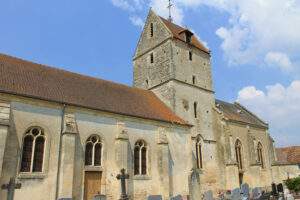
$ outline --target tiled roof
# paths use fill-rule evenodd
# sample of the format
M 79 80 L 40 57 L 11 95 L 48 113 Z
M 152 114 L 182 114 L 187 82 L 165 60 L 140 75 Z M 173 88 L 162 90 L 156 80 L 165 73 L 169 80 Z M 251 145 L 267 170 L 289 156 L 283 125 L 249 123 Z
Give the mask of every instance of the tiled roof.
M 184 36 L 183 32 L 189 30 L 173 23 L 168 20 L 164 19 L 165 18 L 160 17 L 161 19 L 168 28 L 172 33 L 174 38 L 178 39 L 184 42 L 185 42 L 185 34 Z M 203 45 L 197 38 L 194 34 L 191 39 L 191 44 L 197 48 L 209 54 L 210 54 L 210 50 Z
M 276 149 L 276 153 L 278 162 L 281 164 L 300 164 L 300 146 L 291 146 L 293 147 L 277 148 Z
M 142 118 L 162 121 L 186 125 L 185 121 L 180 118 L 173 113 L 153 92 L 136 88 L 134 88 L 112 82 L 90 77 L 62 70 L 26 61 L 6 55 L 0 54 L 0 72 L 1 76 L 0 83 L 0 92 L 19 95 L 51 101 L 98 110 Z
M 268 124 L 264 122 L 251 112 L 241 105 L 237 103 L 230 103 L 219 100 L 216 100 L 216 107 L 222 111 L 225 117 L 230 120 L 233 121 L 244 123 L 251 125 L 260 126 L 258 127 L 268 128 Z

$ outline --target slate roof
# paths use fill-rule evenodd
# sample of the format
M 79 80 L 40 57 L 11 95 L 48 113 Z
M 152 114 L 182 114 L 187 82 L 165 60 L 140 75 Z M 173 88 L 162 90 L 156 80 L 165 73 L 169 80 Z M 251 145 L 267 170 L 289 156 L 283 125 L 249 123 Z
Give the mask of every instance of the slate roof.
M 279 164 L 300 164 L 300 146 L 291 146 L 293 147 L 276 148 L 276 152 L 277 158 Z
M 72 105 L 124 115 L 173 123 L 187 125 L 186 122 L 174 114 L 153 92 L 123 85 L 66 71 L 38 64 L 9 56 L 0 53 L 0 92 L 18 95 Z
M 174 38 L 178 39 L 184 42 L 186 42 L 185 39 L 184 31 L 191 31 L 187 29 L 173 23 L 168 20 L 161 17 L 160 17 L 163 22 L 172 33 Z M 210 54 L 210 50 L 203 45 L 197 38 L 194 34 L 191 39 L 191 44 L 195 47 L 209 54 Z
M 220 100 L 216 100 L 216 107 L 222 111 L 222 112 L 227 119 L 231 121 L 239 122 L 264 128 L 268 128 L 268 124 L 264 122 L 259 118 L 248 110 L 245 107 L 238 103 L 230 103 Z

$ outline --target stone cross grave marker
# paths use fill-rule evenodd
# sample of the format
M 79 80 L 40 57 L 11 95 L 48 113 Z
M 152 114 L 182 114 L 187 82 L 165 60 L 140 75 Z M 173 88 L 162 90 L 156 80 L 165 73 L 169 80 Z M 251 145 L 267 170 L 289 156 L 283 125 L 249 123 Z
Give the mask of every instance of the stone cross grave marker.
M 129 179 L 129 174 L 127 174 L 126 175 L 125 170 L 123 167 L 120 172 L 122 173 L 118 174 L 116 178 L 119 180 L 120 180 L 121 184 L 121 195 L 120 200 L 127 200 L 129 199 L 127 194 L 126 193 L 126 179 Z
M 3 190 L 7 190 L 7 200 L 12 200 L 14 199 L 14 195 L 15 189 L 20 189 L 21 187 L 21 183 L 16 183 L 15 178 L 11 177 L 13 178 L 10 178 L 10 180 L 8 184 L 5 184 L 1 186 L 2 191 Z
M 250 192 L 249 185 L 246 183 L 245 183 L 241 185 L 241 190 L 242 198 L 245 199 L 249 199 L 250 197 Z
M 214 198 L 213 197 L 213 193 L 210 189 L 209 191 L 204 192 L 204 200 L 213 200 Z
M 147 200 L 162 200 L 162 196 L 160 195 L 152 195 L 148 196 Z

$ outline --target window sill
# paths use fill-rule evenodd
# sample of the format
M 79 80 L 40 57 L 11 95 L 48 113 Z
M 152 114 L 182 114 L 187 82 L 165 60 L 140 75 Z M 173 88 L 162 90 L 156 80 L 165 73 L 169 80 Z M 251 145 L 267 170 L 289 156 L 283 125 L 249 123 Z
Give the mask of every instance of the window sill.
M 46 174 L 44 173 L 39 172 L 41 173 L 22 173 L 24 172 L 20 173 L 19 172 L 18 179 L 44 179 L 46 176 Z
M 86 171 L 103 171 L 103 167 L 101 166 L 85 166 L 84 169 Z
M 151 177 L 147 175 L 134 175 L 133 180 L 151 180 Z

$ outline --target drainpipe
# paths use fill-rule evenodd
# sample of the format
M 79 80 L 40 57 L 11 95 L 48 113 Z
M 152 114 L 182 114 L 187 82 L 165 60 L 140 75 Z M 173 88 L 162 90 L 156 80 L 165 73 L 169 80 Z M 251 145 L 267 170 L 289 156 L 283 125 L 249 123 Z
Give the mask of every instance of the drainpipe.
M 59 199 L 58 198 L 59 188 L 59 177 L 60 171 L 61 159 L 61 155 L 62 141 L 62 137 L 64 125 L 64 119 L 66 104 L 63 104 L 61 119 L 61 128 L 59 137 L 59 141 L 58 158 L 58 165 L 57 174 L 56 187 L 56 191 L 55 200 Z

